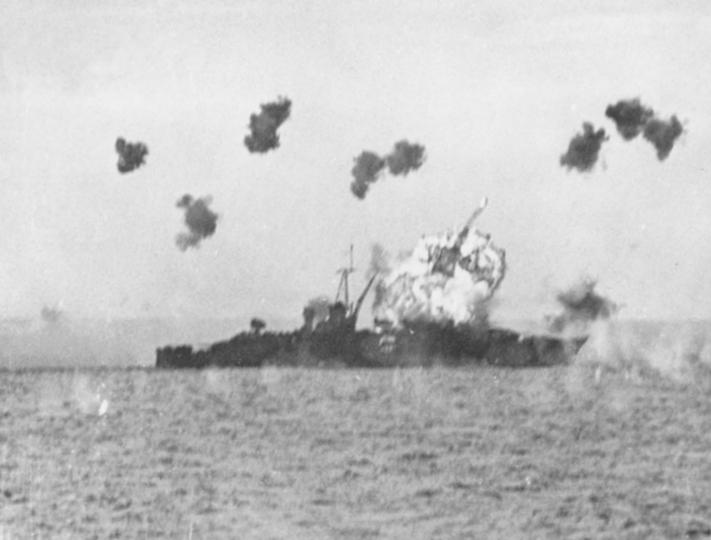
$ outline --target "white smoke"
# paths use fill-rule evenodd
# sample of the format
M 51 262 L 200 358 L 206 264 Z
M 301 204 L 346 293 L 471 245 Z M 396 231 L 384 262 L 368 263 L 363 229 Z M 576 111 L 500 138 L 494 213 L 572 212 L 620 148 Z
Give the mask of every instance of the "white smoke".
M 473 229 L 465 228 L 459 236 L 449 231 L 441 234 L 425 236 L 421 238 L 410 255 L 383 277 L 377 287 L 379 294 L 374 310 L 376 319 L 389 321 L 397 327 L 405 321 L 414 321 L 468 323 L 479 322 L 486 316 L 486 304 L 498 287 L 505 274 L 505 252 L 491 242 L 490 236 Z M 450 273 L 440 270 L 437 265 L 440 258 L 449 255 L 455 256 L 455 263 Z
M 697 373 L 711 371 L 711 345 L 708 328 L 690 323 L 663 323 L 658 327 L 653 323 L 647 323 L 653 331 L 642 325 L 636 326 L 630 322 L 626 323 L 613 319 L 595 321 L 591 328 L 589 341 L 578 356 L 578 363 L 591 363 L 605 369 L 635 377 L 654 375 L 679 382 L 692 382 Z

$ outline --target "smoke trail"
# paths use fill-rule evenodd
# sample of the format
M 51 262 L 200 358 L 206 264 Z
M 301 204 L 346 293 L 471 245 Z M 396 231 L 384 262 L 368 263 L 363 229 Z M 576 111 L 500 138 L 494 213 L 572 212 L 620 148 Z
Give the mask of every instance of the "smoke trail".
M 603 128 L 596 131 L 591 123 L 585 122 L 583 125 L 583 132 L 576 134 L 571 140 L 567 152 L 560 157 L 560 165 L 566 167 L 570 170 L 574 168 L 581 172 L 590 171 L 597 162 L 602 143 L 608 139 Z
M 354 179 L 351 184 L 351 191 L 358 199 L 364 199 L 371 184 L 375 182 L 384 168 L 386 164 L 385 160 L 373 152 L 367 151 L 363 151 L 359 156 L 355 158 L 355 164 L 351 172 Z
M 184 220 L 189 230 L 187 233 L 179 233 L 176 238 L 176 243 L 181 250 L 184 251 L 191 247 L 197 248 L 202 240 L 215 233 L 218 215 L 208 208 L 211 201 L 210 196 L 194 199 L 190 194 L 186 194 L 177 201 L 176 206 L 185 210 L 185 216 Z
M 390 173 L 394 175 L 401 175 L 405 176 L 412 170 L 417 170 L 424 163 L 425 155 L 425 147 L 418 144 L 410 144 L 407 140 L 403 140 L 396 143 L 392 151 L 385 159 Z
M 116 139 L 115 148 L 119 156 L 117 164 L 118 171 L 123 174 L 132 171 L 145 163 L 145 156 L 148 155 L 148 148 L 143 142 L 130 143 L 126 142 L 122 137 Z
M 683 132 L 683 128 L 680 122 L 674 114 L 667 122 L 657 118 L 650 119 L 645 126 L 643 134 L 645 139 L 651 142 L 656 149 L 658 158 L 661 162 L 669 155 L 674 145 L 676 140 Z
M 252 134 L 245 136 L 244 143 L 250 153 L 265 153 L 280 146 L 280 141 L 277 129 L 290 117 L 291 102 L 288 98 L 280 97 L 278 101 L 262 104 L 260 114 L 251 114 L 249 128 Z
M 567 290 L 558 293 L 556 298 L 564 310 L 559 315 L 549 318 L 548 322 L 550 330 L 555 332 L 572 331 L 586 331 L 591 323 L 596 320 L 607 319 L 617 311 L 617 305 L 609 299 L 595 292 L 596 281 L 590 278 L 583 278 Z
M 654 112 L 652 109 L 641 104 L 639 98 L 628 100 L 621 100 L 614 105 L 610 105 L 606 108 L 605 115 L 614 121 L 620 135 L 627 141 L 631 140 L 638 136 L 642 131 L 647 122 L 653 118 Z

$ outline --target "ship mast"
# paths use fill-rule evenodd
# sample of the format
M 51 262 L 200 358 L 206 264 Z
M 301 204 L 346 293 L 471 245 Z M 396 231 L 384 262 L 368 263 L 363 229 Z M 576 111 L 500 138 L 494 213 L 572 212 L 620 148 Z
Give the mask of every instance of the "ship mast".
M 353 259 L 353 246 L 351 243 L 349 251 L 349 266 L 340 268 L 337 272 L 341 275 L 341 277 L 334 302 L 338 302 L 343 293 L 344 303 L 348 311 L 352 311 L 353 306 L 350 304 L 349 295 L 349 275 L 354 272 Z

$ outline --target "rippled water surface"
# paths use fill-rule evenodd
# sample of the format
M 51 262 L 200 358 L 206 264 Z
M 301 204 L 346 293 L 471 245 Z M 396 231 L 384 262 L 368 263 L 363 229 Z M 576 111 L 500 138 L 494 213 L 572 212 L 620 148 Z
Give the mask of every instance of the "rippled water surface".
M 711 536 L 711 386 L 708 375 L 681 382 L 652 377 L 631 377 L 586 366 L 531 370 L 505 370 L 492 368 L 355 371 L 288 369 L 181 371 L 124 370 L 0 372 L 0 538 L 349 538 L 630 538 Z

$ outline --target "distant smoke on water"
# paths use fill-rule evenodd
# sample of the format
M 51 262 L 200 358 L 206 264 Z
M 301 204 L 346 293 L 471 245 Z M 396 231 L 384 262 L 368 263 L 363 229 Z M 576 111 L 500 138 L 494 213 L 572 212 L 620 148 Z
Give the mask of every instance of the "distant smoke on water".
M 48 324 L 56 324 L 60 322 L 63 318 L 63 313 L 58 307 L 54 307 L 44 306 L 41 310 L 40 314 L 42 321 Z
M 364 199 L 371 185 L 377 181 L 386 167 L 392 176 L 406 176 L 412 171 L 419 169 L 425 161 L 425 147 L 416 143 L 411 143 L 406 140 L 401 140 L 395 144 L 391 153 L 383 157 L 371 151 L 364 151 L 354 159 L 355 163 L 352 172 L 353 180 L 350 186 L 351 192 L 359 199 Z
M 121 137 L 116 139 L 115 148 L 119 156 L 117 164 L 118 171 L 123 174 L 130 172 L 144 164 L 146 155 L 148 155 L 148 148 L 144 143 L 140 142 L 131 143 L 127 142 Z
M 600 129 L 596 131 L 594 127 L 591 123 L 585 122 L 583 125 L 583 132 L 575 135 L 571 140 L 567 152 L 560 157 L 560 165 L 569 169 L 567 170 L 576 169 L 580 172 L 586 172 L 592 170 L 597 162 L 602 144 L 608 139 L 604 129 Z
M 211 201 L 210 196 L 194 199 L 190 194 L 186 194 L 177 201 L 176 207 L 184 209 L 185 214 L 184 221 L 189 230 L 187 233 L 179 233 L 176 238 L 176 243 L 183 252 L 190 247 L 198 248 L 202 240 L 214 234 L 217 225 L 218 215 L 209 208 Z
M 275 102 L 262 104 L 260 113 L 251 115 L 249 124 L 250 134 L 245 137 L 244 143 L 250 153 L 265 153 L 280 146 L 280 140 L 277 131 L 282 124 L 289 118 L 291 110 L 291 101 L 287 98 L 281 97 Z
M 650 322 L 618 321 L 612 318 L 598 320 L 591 325 L 589 340 L 576 361 L 579 365 L 592 364 L 597 366 L 596 379 L 600 379 L 603 371 L 622 372 L 626 378 L 632 377 L 659 376 L 681 383 L 693 383 L 702 373 L 707 377 L 711 372 L 711 335 L 706 321 Z
M 598 383 L 604 371 L 624 373 L 625 377 L 661 376 L 682 383 L 692 382 L 696 373 L 711 374 L 711 333 L 707 322 L 661 322 L 622 320 L 615 317 L 620 307 L 610 299 L 595 291 L 596 282 L 589 278 L 583 278 L 568 289 L 559 293 L 556 297 L 563 310 L 558 316 L 547 318 L 550 331 L 570 336 L 579 335 L 589 335 L 587 343 L 576 358 L 576 365 L 592 364 L 597 366 L 595 378 Z
M 610 318 L 618 309 L 617 305 L 609 299 L 595 292 L 596 281 L 590 278 L 584 278 L 568 289 L 557 294 L 556 298 L 562 308 L 562 313 L 548 318 L 548 326 L 551 331 L 561 333 L 586 333 L 594 321 Z

